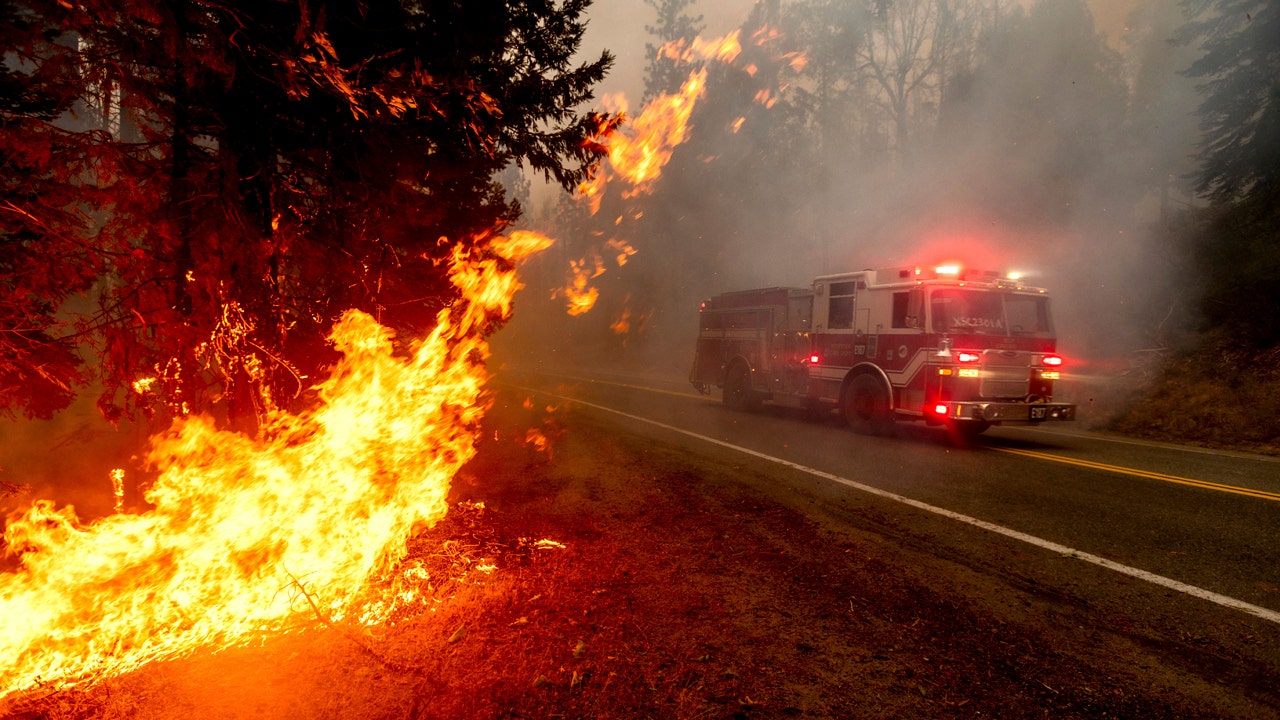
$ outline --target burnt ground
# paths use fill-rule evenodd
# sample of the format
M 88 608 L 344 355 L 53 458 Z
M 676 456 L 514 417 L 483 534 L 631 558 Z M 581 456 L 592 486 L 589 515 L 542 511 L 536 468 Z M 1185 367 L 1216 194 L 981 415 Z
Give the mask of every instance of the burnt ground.
M 1106 602 L 993 559 L 945 549 L 914 529 L 910 511 L 867 500 L 836 511 L 730 457 L 702 456 L 570 412 L 553 419 L 514 404 L 492 410 L 478 456 L 455 482 L 451 515 L 410 543 L 410 558 L 430 571 L 429 601 L 402 613 L 395 623 L 368 630 L 315 620 L 306 630 L 246 647 L 154 665 L 86 688 L 10 699 L 0 715 L 15 718 L 1020 718 L 1280 718 L 1280 630 L 1229 612 L 1145 616 L 1141 601 Z M 554 438 L 550 453 L 523 444 L 526 429 L 537 426 Z M 1119 589 L 1136 598 L 1150 589 Z

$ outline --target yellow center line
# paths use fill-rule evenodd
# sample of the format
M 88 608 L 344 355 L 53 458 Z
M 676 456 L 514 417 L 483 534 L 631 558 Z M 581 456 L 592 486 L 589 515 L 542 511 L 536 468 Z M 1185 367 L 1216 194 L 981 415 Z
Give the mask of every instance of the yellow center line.
M 1070 458 L 1058 455 L 1010 448 L 993 447 L 992 449 L 1007 453 L 1094 469 L 1217 491 L 1274 501 L 1280 501 L 1280 493 L 1228 485 L 1201 480 Z M 684 392 L 666 390 L 615 381 L 561 375 L 561 377 L 577 381 L 632 389 L 694 399 L 715 400 L 711 397 Z
M 1280 501 L 1280 493 L 1228 485 L 1195 479 L 1076 459 L 1045 453 L 1017 449 L 996 447 L 992 449 L 1007 453 L 1105 471 L 1118 473 L 1166 482 L 1275 501 Z

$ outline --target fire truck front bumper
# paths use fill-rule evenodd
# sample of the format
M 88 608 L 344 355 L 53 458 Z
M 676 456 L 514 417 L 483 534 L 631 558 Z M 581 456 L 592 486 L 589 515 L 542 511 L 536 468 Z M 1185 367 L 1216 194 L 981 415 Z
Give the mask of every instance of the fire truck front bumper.
M 1075 420 L 1076 406 L 1072 404 L 1059 403 L 988 402 L 974 401 L 949 403 L 947 417 L 953 419 L 982 421 L 991 423 L 1028 424 L 1050 421 Z

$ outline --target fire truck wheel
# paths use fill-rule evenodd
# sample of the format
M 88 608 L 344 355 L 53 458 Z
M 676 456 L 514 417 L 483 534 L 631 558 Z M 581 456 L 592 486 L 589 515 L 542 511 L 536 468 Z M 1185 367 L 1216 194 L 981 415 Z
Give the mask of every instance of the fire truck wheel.
M 852 380 L 845 393 L 843 407 L 845 419 L 854 431 L 865 434 L 881 434 L 888 431 L 892 423 L 892 417 L 889 410 L 889 398 L 881 383 L 872 376 L 864 374 L 856 377 Z
M 734 410 L 746 410 L 753 409 L 760 404 L 759 396 L 751 389 L 750 380 L 750 370 L 740 362 L 730 367 L 727 373 L 723 390 L 723 403 Z

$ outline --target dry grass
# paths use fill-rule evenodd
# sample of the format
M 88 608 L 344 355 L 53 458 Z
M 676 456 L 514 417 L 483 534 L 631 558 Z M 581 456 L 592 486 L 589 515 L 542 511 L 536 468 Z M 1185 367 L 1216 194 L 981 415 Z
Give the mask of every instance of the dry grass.
M 1280 347 L 1265 351 L 1251 351 L 1234 346 L 1228 339 L 1207 343 L 1194 353 L 1170 360 L 1154 369 L 1149 378 L 1135 377 L 1134 389 L 1106 425 L 1107 429 L 1124 434 L 1155 440 L 1273 455 L 1280 455 Z
M 408 581 L 388 579 L 370 592 L 382 598 L 414 586 L 428 601 L 403 606 L 390 622 L 372 629 L 315 619 L 308 630 L 243 648 L 163 663 L 87 688 L 11 700 L 0 717 L 47 720 L 216 718 L 470 719 L 500 718 L 968 718 L 1228 717 L 1235 691 L 1198 676 L 1198 655 L 1171 667 L 1131 641 L 1140 620 L 1099 618 L 1098 611 L 1030 584 L 1030 594 L 919 549 L 897 520 L 868 509 L 829 525 L 800 510 L 809 501 L 743 469 L 690 456 L 675 448 L 578 424 L 558 440 L 554 463 L 523 445 L 525 428 L 539 426 L 557 436 L 540 415 L 514 405 L 494 411 L 481 453 L 455 484 L 452 511 L 442 523 L 412 539 L 404 566 L 418 569 Z M 1075 630 L 1086 622 L 1093 628 L 1087 637 Z

